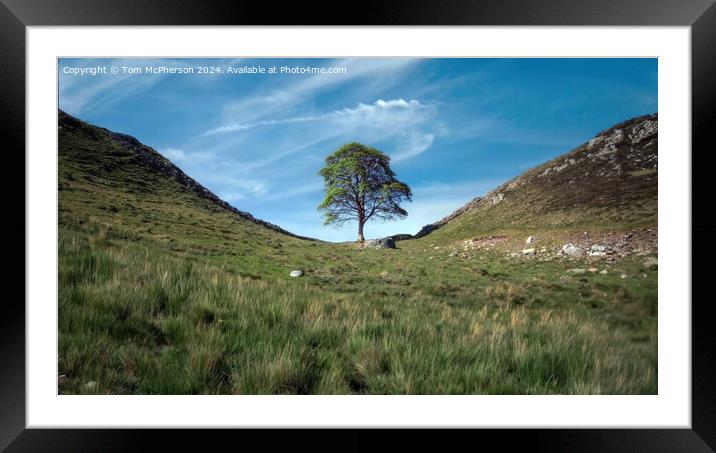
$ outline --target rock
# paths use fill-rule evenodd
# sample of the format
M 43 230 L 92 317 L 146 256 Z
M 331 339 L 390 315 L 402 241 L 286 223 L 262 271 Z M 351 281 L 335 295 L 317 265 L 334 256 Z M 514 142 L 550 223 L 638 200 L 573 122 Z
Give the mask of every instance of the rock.
M 386 272 L 385 270 L 381 272 L 380 275 L 382 277 L 387 277 L 389 275 L 387 271 Z
M 590 256 L 605 256 L 610 253 L 612 252 L 611 247 L 605 245 L 593 244 L 590 248 L 590 250 L 588 254 Z
M 588 271 L 592 273 L 594 273 L 598 271 L 598 269 L 596 268 L 589 268 Z
M 526 244 L 531 244 L 533 240 L 533 236 L 529 236 L 526 240 Z
M 547 251 L 546 247 L 544 247 L 540 249 L 540 253 L 546 253 Z
M 604 270 L 599 271 L 599 274 L 605 275 L 609 273 L 608 272 L 607 269 L 602 269 Z
M 535 250 L 534 248 L 531 248 L 527 249 L 523 249 L 522 252 L 523 255 L 531 255 L 535 254 Z
M 653 257 L 648 257 L 643 263 L 643 267 L 646 268 L 650 268 L 658 266 L 658 262 L 657 258 Z
M 624 279 L 628 278 L 628 275 L 626 274 L 622 274 L 621 273 L 620 278 Z
M 58 377 L 58 385 L 61 386 L 67 381 L 67 376 L 64 374 L 60 374 Z
M 565 272 L 567 272 L 573 274 L 582 274 L 586 272 L 585 269 L 576 268 L 574 269 L 570 269 Z
M 450 257 L 454 257 L 458 256 L 458 252 L 456 251 L 454 251 L 449 254 Z
M 388 236 L 391 238 L 395 241 L 398 242 L 396 241 L 408 240 L 413 238 L 413 235 L 409 234 L 395 234 L 397 235 Z
M 300 277 L 304 274 L 302 270 L 292 270 L 289 275 L 291 276 L 289 277 Z
M 97 382 L 93 381 L 89 381 L 84 385 L 85 389 L 90 390 L 92 390 L 96 388 L 97 386 Z
M 435 223 L 437 224 L 429 224 L 422 227 L 419 232 L 414 235 L 415 238 L 419 238 L 427 235 L 441 227 L 442 225 Z
M 570 243 L 568 243 L 563 246 L 561 250 L 561 253 L 568 256 L 578 257 L 583 255 L 583 250 L 579 247 Z
M 395 244 L 395 240 L 391 237 L 383 237 L 385 238 L 374 239 L 365 241 L 362 247 L 369 248 L 387 248 L 394 249 L 396 248 Z

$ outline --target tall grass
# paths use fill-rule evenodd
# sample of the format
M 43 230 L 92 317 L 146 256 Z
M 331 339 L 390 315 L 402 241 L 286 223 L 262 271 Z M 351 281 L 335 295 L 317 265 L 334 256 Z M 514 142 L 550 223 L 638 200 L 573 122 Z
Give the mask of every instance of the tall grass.
M 389 277 L 375 275 L 371 254 L 364 256 L 368 265 L 325 270 L 301 279 L 248 277 L 229 260 L 222 264 L 162 253 L 146 244 L 103 238 L 100 232 L 89 234 L 61 230 L 59 285 L 59 373 L 67 376 L 59 388 L 62 393 L 214 394 L 545 394 L 597 394 L 656 393 L 656 318 L 649 305 L 654 294 L 647 288 L 616 287 L 603 281 L 602 289 L 575 300 L 582 281 L 561 288 L 550 280 L 523 278 L 519 269 L 496 268 L 499 264 L 484 265 L 486 272 L 462 272 L 459 279 L 448 263 L 436 278 L 419 266 L 399 272 L 400 260 L 388 259 Z M 355 250 L 337 249 L 329 252 L 348 259 L 357 264 Z

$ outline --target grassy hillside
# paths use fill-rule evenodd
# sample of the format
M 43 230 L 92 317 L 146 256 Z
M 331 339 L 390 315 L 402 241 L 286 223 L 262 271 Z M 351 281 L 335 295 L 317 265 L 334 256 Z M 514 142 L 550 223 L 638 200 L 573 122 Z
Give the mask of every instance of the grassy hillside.
M 595 138 L 571 151 L 528 171 L 495 189 L 482 198 L 478 198 L 432 226 L 440 229 L 431 234 L 431 241 L 455 240 L 502 230 L 535 231 L 556 229 L 561 230 L 627 230 L 639 228 L 653 228 L 657 226 L 658 162 L 658 118 L 656 114 L 640 117 L 624 122 L 600 133 Z M 424 235 L 430 230 L 429 225 L 422 234 Z
M 417 393 L 421 394 L 470 393 L 657 393 L 657 270 L 646 254 L 632 254 L 616 260 L 511 258 L 504 249 L 476 248 L 453 255 L 453 242 L 472 238 L 445 229 L 439 246 L 432 236 L 399 243 L 399 250 L 362 249 L 350 244 L 333 244 L 296 238 L 228 207 L 151 149 L 130 138 L 82 122 L 61 113 L 59 139 L 59 340 L 58 384 L 60 393 L 170 393 L 263 393 Z M 298 267 L 306 276 L 293 280 L 287 274 Z M 524 242 L 522 232 L 509 239 Z

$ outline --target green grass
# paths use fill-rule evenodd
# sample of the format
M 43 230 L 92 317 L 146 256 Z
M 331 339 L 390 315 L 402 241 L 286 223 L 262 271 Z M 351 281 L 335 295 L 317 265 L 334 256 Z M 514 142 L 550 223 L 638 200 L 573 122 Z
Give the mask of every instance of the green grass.
M 509 237 L 506 245 L 519 247 L 529 231 L 547 243 L 574 231 L 543 224 L 538 230 L 463 221 L 418 240 L 400 241 L 397 250 L 364 250 L 352 245 L 306 241 L 276 233 L 225 210 L 136 161 L 130 153 L 93 128 L 60 130 L 59 201 L 59 373 L 61 394 L 657 394 L 657 269 L 643 267 L 644 257 L 629 257 L 614 263 L 508 258 L 503 248 L 448 257 L 450 245 L 485 231 L 499 231 Z M 567 274 L 568 269 L 595 265 L 609 273 Z M 303 278 L 287 277 L 295 267 L 306 271 Z
M 67 376 L 60 389 L 62 393 L 232 393 L 236 394 L 313 393 L 325 394 L 368 393 L 389 394 L 656 393 L 656 271 L 642 269 L 640 262 L 627 260 L 610 267 L 609 275 L 582 274 L 566 280 L 559 279 L 575 262 L 517 262 L 496 256 L 467 258 L 429 257 L 417 245 L 403 242 L 401 250 L 359 250 L 347 245 L 322 244 L 318 247 L 297 247 L 275 265 L 281 272 L 263 271 L 234 256 L 194 256 L 164 253 L 164 242 L 146 238 L 135 241 L 107 238 L 107 234 L 88 226 L 88 231 L 61 230 L 59 287 L 60 373 Z M 290 279 L 287 275 L 294 262 L 311 261 L 305 278 Z M 92 390 L 84 386 L 90 380 L 98 383 Z M 620 273 L 641 276 L 621 280 Z

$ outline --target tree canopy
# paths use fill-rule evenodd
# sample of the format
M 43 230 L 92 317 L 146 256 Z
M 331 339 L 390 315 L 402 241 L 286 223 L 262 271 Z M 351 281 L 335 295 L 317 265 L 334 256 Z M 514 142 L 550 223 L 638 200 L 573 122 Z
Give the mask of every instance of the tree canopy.
M 364 242 L 363 230 L 364 224 L 371 219 L 391 220 L 406 217 L 408 212 L 399 205 L 404 201 L 412 201 L 412 192 L 408 185 L 396 179 L 395 174 L 390 167 L 390 157 L 378 150 L 353 141 L 342 146 L 325 159 L 325 166 L 318 172 L 324 179 L 326 193 L 325 198 L 318 208 L 324 212 L 325 224 L 336 224 L 354 220 L 358 221 L 358 241 Z

